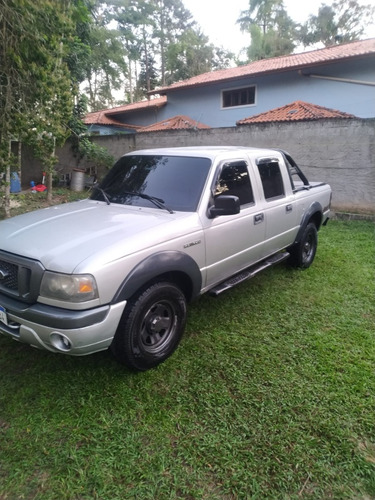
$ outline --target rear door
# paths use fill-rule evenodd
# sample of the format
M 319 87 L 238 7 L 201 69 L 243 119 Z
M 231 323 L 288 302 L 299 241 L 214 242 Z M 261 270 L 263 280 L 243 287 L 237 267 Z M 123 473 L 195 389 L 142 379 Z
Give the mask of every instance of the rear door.
M 257 169 L 259 174 L 264 200 L 265 242 L 263 252 L 263 256 L 271 255 L 281 249 L 285 248 L 293 242 L 298 230 L 298 220 L 299 220 L 295 197 L 293 192 L 289 175 L 281 158 L 276 157 L 258 158 L 256 161 Z
M 206 268 L 207 286 L 214 284 L 260 260 L 261 250 L 265 236 L 265 224 L 261 201 L 254 186 L 253 172 L 249 168 L 248 160 L 243 159 L 224 161 L 219 165 L 217 176 L 212 187 L 213 198 L 221 194 L 239 196 L 241 208 L 238 214 L 226 216 L 219 216 L 212 219 L 205 217 L 203 223 L 205 230 L 206 252 Z

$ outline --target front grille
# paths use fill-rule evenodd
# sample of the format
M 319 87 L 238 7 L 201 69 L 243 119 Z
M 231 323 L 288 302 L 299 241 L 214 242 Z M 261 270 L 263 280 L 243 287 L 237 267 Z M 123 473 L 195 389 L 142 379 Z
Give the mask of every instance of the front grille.
M 7 262 L 3 260 L 0 260 L 0 285 L 3 287 L 8 288 L 12 290 L 18 290 L 18 266 L 14 264 Z
M 44 270 L 44 268 L 40 262 L 4 252 L 0 250 L 0 293 L 23 301 L 29 303 L 35 302 L 39 294 L 40 284 Z

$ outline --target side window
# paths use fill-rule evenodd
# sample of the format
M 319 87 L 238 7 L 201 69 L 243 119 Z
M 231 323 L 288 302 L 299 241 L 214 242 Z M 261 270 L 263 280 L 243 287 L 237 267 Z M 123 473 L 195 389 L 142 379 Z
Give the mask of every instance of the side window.
M 277 159 L 262 159 L 257 161 L 257 164 L 263 187 L 264 194 L 266 201 L 273 198 L 285 196 L 284 186 L 280 169 Z
M 226 163 L 223 167 L 220 176 L 216 185 L 215 196 L 222 194 L 238 196 L 240 200 L 240 204 L 243 205 L 254 203 L 254 198 L 247 166 L 246 161 L 236 161 L 238 162 Z
M 248 87 L 238 88 L 227 90 L 222 91 L 222 107 L 225 108 L 253 105 L 255 104 L 255 100 L 256 86 L 250 86 Z

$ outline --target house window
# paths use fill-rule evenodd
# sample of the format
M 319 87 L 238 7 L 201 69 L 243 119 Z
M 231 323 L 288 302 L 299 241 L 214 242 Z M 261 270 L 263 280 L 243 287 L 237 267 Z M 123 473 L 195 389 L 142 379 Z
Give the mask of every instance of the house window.
M 228 90 L 222 91 L 222 107 L 225 108 L 240 106 L 252 105 L 255 104 L 255 86 L 251 86 L 249 87 L 239 88 Z

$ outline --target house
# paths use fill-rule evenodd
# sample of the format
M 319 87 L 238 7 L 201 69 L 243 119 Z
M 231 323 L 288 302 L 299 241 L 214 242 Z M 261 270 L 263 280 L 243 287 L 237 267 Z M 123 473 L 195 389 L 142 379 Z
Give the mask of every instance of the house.
M 105 110 L 95 112 L 89 113 L 85 116 L 83 120 L 87 127 L 89 132 L 94 135 L 108 135 L 119 134 L 134 133 L 140 127 L 123 123 L 107 115 Z
M 211 127 L 234 127 L 239 120 L 260 114 L 298 100 L 324 107 L 336 109 L 360 118 L 375 118 L 375 38 L 372 38 L 312 51 L 256 61 L 247 65 L 210 72 L 151 91 L 149 100 L 104 111 L 105 116 L 120 122 L 140 126 L 146 126 L 179 115 L 184 115 L 197 122 L 202 122 Z
M 160 111 L 167 103 L 167 98 L 163 96 L 161 97 L 153 97 L 149 99 L 135 103 L 119 106 L 111 109 L 107 109 L 89 113 L 85 117 L 83 121 L 88 126 L 88 130 L 99 135 L 111 135 L 121 133 L 134 133 L 140 130 L 143 126 L 147 126 L 160 120 Z

